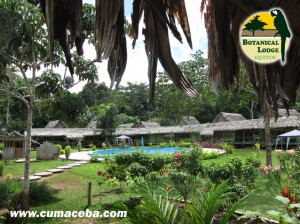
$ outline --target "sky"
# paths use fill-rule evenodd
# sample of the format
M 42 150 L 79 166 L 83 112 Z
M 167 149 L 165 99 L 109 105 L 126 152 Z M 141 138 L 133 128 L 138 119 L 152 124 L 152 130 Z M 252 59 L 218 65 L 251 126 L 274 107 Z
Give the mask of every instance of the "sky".
M 201 50 L 206 58 L 207 54 L 207 37 L 204 25 L 203 18 L 200 13 L 200 0 L 185 0 L 191 32 L 193 45 L 193 50 L 189 48 L 188 44 L 183 34 L 182 33 L 183 40 L 183 44 L 173 37 L 172 33 L 169 33 L 172 54 L 175 61 L 177 63 L 191 59 L 191 54 L 195 53 L 197 50 Z M 136 44 L 135 49 L 132 49 L 132 39 L 127 37 L 127 52 L 128 56 L 126 69 L 121 82 L 123 86 L 128 82 L 135 83 L 148 83 L 148 79 L 147 72 L 148 64 L 143 42 L 144 36 L 140 33 Z M 105 82 L 109 87 L 110 81 L 107 69 L 107 61 L 103 61 L 102 63 L 96 63 L 98 70 L 99 82 Z M 96 56 L 96 52 L 94 46 L 88 45 L 86 40 L 84 44 L 84 56 L 89 59 L 93 60 Z M 132 0 L 125 0 L 125 15 L 130 22 L 131 20 L 130 16 L 132 11 Z M 72 92 L 77 92 L 81 90 L 85 83 L 80 83 L 71 89 Z M 95 0 L 83 0 L 83 3 L 95 4 Z M 160 72 L 164 70 L 159 63 L 158 70 Z M 143 21 L 142 19 L 139 26 L 143 26 Z M 142 27 L 140 27 L 140 32 L 142 32 Z

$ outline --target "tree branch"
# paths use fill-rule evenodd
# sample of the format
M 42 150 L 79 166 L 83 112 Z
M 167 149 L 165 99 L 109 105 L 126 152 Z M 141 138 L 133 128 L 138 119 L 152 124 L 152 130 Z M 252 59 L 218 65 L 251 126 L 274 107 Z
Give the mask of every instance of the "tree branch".
M 10 97 L 18 99 L 25 103 L 27 107 L 29 104 L 29 103 L 23 96 L 18 93 L 19 94 L 11 92 L 4 89 L 1 89 L 0 87 L 0 92 L 1 92 L 6 95 Z

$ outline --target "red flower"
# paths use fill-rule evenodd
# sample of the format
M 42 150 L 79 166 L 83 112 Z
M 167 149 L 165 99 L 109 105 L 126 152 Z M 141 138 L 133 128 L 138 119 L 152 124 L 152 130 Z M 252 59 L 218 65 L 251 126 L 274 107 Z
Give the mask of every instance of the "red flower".
M 206 188 L 205 187 L 201 187 L 203 188 L 200 188 L 202 192 L 206 192 Z
M 176 153 L 175 156 L 177 158 L 179 158 L 183 155 L 180 153 Z
M 261 164 L 259 167 L 260 172 L 261 171 L 264 169 Z
M 103 172 L 101 171 L 103 170 L 98 170 L 97 172 L 98 176 L 101 176 Z
M 112 177 L 110 174 L 106 174 L 106 178 L 109 179 Z

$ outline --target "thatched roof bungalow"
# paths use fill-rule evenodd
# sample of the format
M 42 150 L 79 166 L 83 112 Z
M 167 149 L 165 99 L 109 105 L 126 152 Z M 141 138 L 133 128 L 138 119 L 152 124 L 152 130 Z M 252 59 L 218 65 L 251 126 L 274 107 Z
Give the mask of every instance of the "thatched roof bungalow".
M 262 118 L 258 119 L 247 120 L 239 114 L 220 113 L 215 120 L 215 123 L 197 124 L 192 124 L 179 126 L 161 126 L 157 123 L 153 122 L 142 122 L 138 125 L 128 124 L 122 125 L 117 129 L 115 134 L 116 136 L 123 135 L 129 136 L 133 138 L 133 140 L 139 140 L 143 137 L 146 143 L 158 143 L 164 140 L 171 136 L 174 140 L 192 140 L 196 141 L 203 140 L 225 141 L 240 146 L 253 145 L 257 142 L 263 143 L 264 139 L 264 121 Z M 92 126 L 89 128 L 41 128 L 32 130 L 32 136 L 36 138 L 40 137 L 45 138 L 49 141 L 69 139 L 82 138 L 93 144 L 99 145 L 103 139 L 101 139 L 101 130 Z M 275 142 L 275 140 L 277 135 L 296 128 L 300 128 L 300 116 L 279 117 L 276 123 L 274 119 L 271 120 L 271 134 Z M 234 120 L 229 120 L 235 118 Z
M 51 121 L 44 127 L 47 128 L 66 128 L 68 127 L 63 121 L 59 120 L 54 120 L 56 121 Z
M 183 117 L 181 121 L 180 120 L 180 125 L 184 126 L 189 125 L 196 125 L 200 124 L 198 120 L 194 117 L 192 116 L 188 116 L 190 117 Z
M 230 122 L 246 120 L 247 119 L 240 114 L 238 113 L 231 113 L 221 112 L 221 114 L 220 112 L 214 120 L 213 123 L 224 122 Z

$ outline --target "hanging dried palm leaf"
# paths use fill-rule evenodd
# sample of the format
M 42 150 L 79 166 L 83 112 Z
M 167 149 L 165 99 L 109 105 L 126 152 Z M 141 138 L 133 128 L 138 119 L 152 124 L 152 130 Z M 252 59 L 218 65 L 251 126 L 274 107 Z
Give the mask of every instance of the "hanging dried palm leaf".
M 119 15 L 117 21 L 116 28 L 117 26 L 117 31 L 114 46 L 110 54 L 108 62 L 108 72 L 110 77 L 111 83 L 110 89 L 111 88 L 112 88 L 116 82 L 116 86 L 117 88 L 121 80 L 125 70 L 127 61 L 127 52 L 126 39 L 124 31 L 124 25 L 125 21 L 124 16 L 124 2 L 122 2 L 121 9 L 119 12 Z
M 210 78 L 215 84 L 220 79 L 225 88 L 233 82 L 234 78 L 238 76 L 237 68 L 239 61 L 237 55 L 243 62 L 252 83 L 256 89 L 262 106 L 266 104 L 267 99 L 276 113 L 278 105 L 277 99 L 279 95 L 283 99 L 284 105 L 288 108 L 295 103 L 296 95 L 296 91 L 300 82 L 300 40 L 299 36 L 300 32 L 300 24 L 297 20 L 300 9 L 300 1 L 281 1 L 271 0 L 265 1 L 255 0 L 251 1 L 229 0 L 225 1 L 207 0 L 202 0 L 200 9 L 204 15 L 206 27 L 208 35 L 209 55 L 209 70 Z M 278 7 L 284 10 L 291 29 L 293 33 L 285 65 L 282 65 L 278 62 L 267 65 L 257 64 L 244 55 L 239 45 L 239 30 L 242 23 L 252 14 L 258 11 L 267 11 L 274 7 Z
M 83 54 L 82 46 L 85 38 L 82 31 L 82 0 L 53 0 L 49 1 L 45 0 L 41 0 L 41 6 L 46 19 L 46 22 L 48 31 L 48 35 L 50 50 L 50 56 L 52 62 L 52 58 L 54 49 L 54 40 L 57 40 L 62 48 L 65 55 L 67 65 L 72 75 L 74 74 L 74 71 L 71 60 L 70 48 L 71 44 L 68 43 L 67 32 L 67 28 L 70 24 L 71 30 L 71 40 L 75 42 L 76 48 L 79 55 Z
M 167 1 L 157 0 L 153 1 L 149 0 L 136 0 L 133 5 L 132 24 L 133 24 L 134 42 L 138 35 L 138 27 L 139 21 L 143 11 L 145 14 L 144 16 L 145 28 L 142 33 L 145 35 L 145 47 L 148 60 L 148 74 L 150 86 L 150 101 L 152 101 L 154 96 L 157 64 L 158 59 L 159 59 L 163 67 L 170 76 L 175 85 L 191 97 L 196 97 L 199 95 L 185 76 L 184 76 L 172 57 L 169 40 L 168 29 L 170 29 L 175 37 L 182 42 L 181 36 L 175 24 L 175 16 L 180 23 L 190 46 L 192 47 L 191 36 L 186 11 L 184 5 L 184 1 Z
M 124 18 L 124 14 L 120 15 L 122 11 L 122 5 L 124 5 L 123 0 L 116 0 L 112 1 L 106 0 L 96 0 L 96 16 L 95 39 L 97 60 L 101 60 L 108 59 L 114 47 L 117 33 L 117 31 L 120 27 L 117 25 L 119 16 L 123 16 Z

